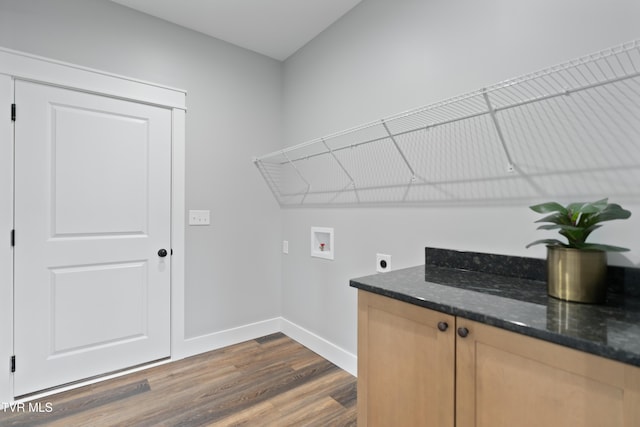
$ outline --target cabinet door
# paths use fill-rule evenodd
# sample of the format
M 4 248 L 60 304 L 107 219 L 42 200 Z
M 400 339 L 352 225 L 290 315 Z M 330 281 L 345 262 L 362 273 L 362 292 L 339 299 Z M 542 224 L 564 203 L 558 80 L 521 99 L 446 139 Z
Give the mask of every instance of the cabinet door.
M 465 338 L 457 337 L 456 416 L 458 427 L 565 427 L 570 426 L 593 427 L 631 427 L 640 425 L 640 368 L 634 367 L 529 337 L 459 318 L 457 326 L 469 329 L 469 335 Z
M 358 425 L 363 426 L 398 426 L 453 427 L 454 397 L 455 317 L 360 290 L 358 304 Z M 448 327 L 444 332 L 438 329 L 438 322 L 446 322 Z

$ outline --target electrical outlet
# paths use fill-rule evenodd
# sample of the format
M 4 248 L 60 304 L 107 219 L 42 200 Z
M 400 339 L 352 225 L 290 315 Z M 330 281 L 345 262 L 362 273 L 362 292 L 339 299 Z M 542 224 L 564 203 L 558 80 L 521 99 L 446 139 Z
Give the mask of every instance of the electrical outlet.
M 282 251 L 284 254 L 288 254 L 289 252 L 289 242 L 287 240 L 283 240 L 282 245 Z
M 209 225 L 210 223 L 210 210 L 189 210 L 189 225 L 198 225 L 196 226 Z
M 391 255 L 383 254 L 376 254 L 376 271 L 379 272 L 387 272 L 391 271 Z

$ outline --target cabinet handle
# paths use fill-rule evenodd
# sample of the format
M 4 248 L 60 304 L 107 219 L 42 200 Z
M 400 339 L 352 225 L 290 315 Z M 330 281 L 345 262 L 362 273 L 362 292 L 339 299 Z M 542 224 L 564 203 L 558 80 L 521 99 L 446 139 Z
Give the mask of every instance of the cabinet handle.
M 447 330 L 448 328 L 448 323 L 446 322 L 440 321 L 442 322 L 438 322 L 437 326 L 439 330 L 443 332 Z
M 464 327 L 461 327 L 457 329 L 458 335 L 463 338 L 467 337 L 469 333 L 469 331 L 468 329 Z

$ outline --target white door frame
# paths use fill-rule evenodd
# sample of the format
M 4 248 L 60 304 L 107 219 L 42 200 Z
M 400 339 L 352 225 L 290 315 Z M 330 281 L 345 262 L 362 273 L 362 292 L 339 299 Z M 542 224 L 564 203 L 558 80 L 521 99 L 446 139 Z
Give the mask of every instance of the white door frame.
M 171 359 L 176 360 L 186 356 L 184 326 L 185 196 L 185 137 L 186 91 L 159 85 L 11 50 L 0 48 L 0 341 L 0 404 L 13 401 L 13 378 L 9 370 L 9 361 L 13 353 L 13 250 L 10 244 L 10 233 L 13 228 L 13 128 L 10 116 L 10 106 L 13 102 L 15 79 L 33 81 L 123 99 L 166 107 L 172 109 L 172 177 L 171 238 L 173 254 L 171 261 Z M 16 111 L 19 120 L 19 104 Z M 15 238 L 19 245 L 19 235 Z M 16 368 L 20 369 L 18 359 Z

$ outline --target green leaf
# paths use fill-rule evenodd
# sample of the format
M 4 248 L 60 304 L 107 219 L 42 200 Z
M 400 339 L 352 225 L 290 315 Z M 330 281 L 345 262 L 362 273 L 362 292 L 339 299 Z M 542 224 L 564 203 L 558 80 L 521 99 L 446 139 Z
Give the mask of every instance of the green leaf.
M 565 224 L 569 225 L 571 223 L 569 219 L 566 215 L 559 213 L 554 213 L 536 221 L 535 222 L 535 223 L 546 222 L 550 222 L 556 224 Z
M 594 224 L 606 221 L 614 220 L 619 219 L 626 219 L 631 216 L 631 212 L 623 208 L 619 205 L 615 204 L 609 204 L 606 208 L 596 215 L 594 215 L 590 221 L 590 224 Z
M 599 212 L 607 205 L 598 205 L 594 203 L 582 203 L 577 206 L 572 208 L 569 208 L 574 212 L 580 214 L 586 214 Z
M 540 204 L 531 206 L 529 208 L 538 213 L 559 212 L 566 215 L 567 211 L 563 206 L 556 202 L 548 202 Z
M 571 231 L 581 231 L 585 230 L 583 228 L 570 225 L 566 224 L 552 224 L 548 225 L 542 225 L 537 228 L 539 230 L 550 230 L 559 229 Z
M 542 240 L 537 240 L 528 244 L 525 248 L 528 248 L 532 246 L 540 244 L 552 245 L 567 246 L 564 243 L 556 239 L 540 239 Z
M 593 225 L 588 227 L 583 230 L 583 236 L 584 238 L 583 242 L 591 233 L 591 232 L 601 227 L 601 225 Z
M 610 245 L 602 244 L 588 243 L 584 243 L 576 247 L 577 249 L 586 250 L 599 250 L 609 252 L 623 252 L 630 250 L 627 248 Z
M 569 213 L 571 213 L 572 216 L 580 212 L 580 210 L 585 204 L 585 202 L 573 202 L 575 203 L 570 203 L 566 208 Z
M 592 202 L 592 204 L 600 207 L 600 209 L 604 209 L 608 204 L 608 198 L 604 198 L 595 202 Z
M 559 233 L 567 238 L 569 247 L 575 247 L 575 246 L 584 242 L 584 236 L 582 232 L 582 230 L 578 231 L 572 230 L 560 230 Z

